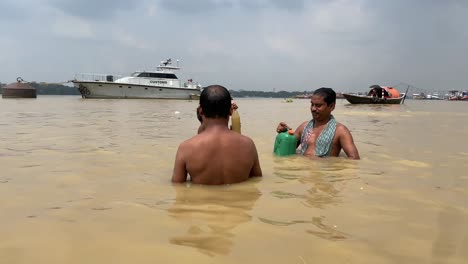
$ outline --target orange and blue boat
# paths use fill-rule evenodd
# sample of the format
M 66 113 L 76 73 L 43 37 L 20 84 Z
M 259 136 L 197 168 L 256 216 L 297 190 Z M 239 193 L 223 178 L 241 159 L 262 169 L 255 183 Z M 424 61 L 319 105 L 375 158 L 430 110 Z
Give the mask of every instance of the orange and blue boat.
M 367 95 L 361 95 L 342 93 L 346 100 L 352 104 L 399 104 L 403 103 L 406 96 L 407 92 L 403 94 L 399 92 L 396 88 L 388 86 L 371 85 L 373 86 L 369 86 L 370 90 Z

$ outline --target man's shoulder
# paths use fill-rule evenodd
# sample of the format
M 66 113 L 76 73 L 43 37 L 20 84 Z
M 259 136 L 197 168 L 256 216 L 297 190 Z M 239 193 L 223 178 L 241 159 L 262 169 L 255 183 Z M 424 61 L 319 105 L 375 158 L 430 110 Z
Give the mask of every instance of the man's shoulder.
M 232 140 L 242 142 L 253 142 L 251 138 L 233 131 L 228 130 L 222 133 L 213 132 L 205 131 L 202 133 L 196 135 L 189 139 L 188 139 L 181 143 L 188 146 L 192 145 L 196 145 L 199 143 L 204 143 L 213 141 L 217 141 L 225 139 L 226 140 Z
M 349 129 L 343 124 L 338 122 L 337 121 L 336 129 L 336 133 L 340 135 L 343 134 L 345 134 L 350 133 Z
M 306 126 L 313 120 L 307 120 L 305 121 L 304 121 L 299 125 L 297 129 L 301 130 L 302 131 L 305 127 Z
M 198 142 L 199 140 L 200 142 L 200 134 L 199 134 L 197 135 L 196 135 L 188 139 L 187 139 L 181 143 L 180 142 L 179 148 L 188 148 L 192 146 Z
M 339 129 L 347 128 L 345 125 L 339 122 L 336 122 L 336 128 Z
M 240 139 L 246 142 L 247 143 L 252 143 L 252 144 L 254 143 L 252 139 L 249 137 L 244 135 L 240 135 Z
M 230 143 L 240 147 L 255 148 L 255 144 L 253 140 L 248 136 L 240 134 L 237 132 L 231 131 L 226 136 L 225 140 L 229 141 Z
M 245 135 L 240 134 L 237 132 L 233 131 L 229 131 L 229 132 L 225 134 L 220 136 L 220 138 L 224 138 L 223 137 L 228 140 L 232 140 L 233 141 L 243 143 L 248 143 L 252 142 L 253 144 L 253 140 L 249 137 Z

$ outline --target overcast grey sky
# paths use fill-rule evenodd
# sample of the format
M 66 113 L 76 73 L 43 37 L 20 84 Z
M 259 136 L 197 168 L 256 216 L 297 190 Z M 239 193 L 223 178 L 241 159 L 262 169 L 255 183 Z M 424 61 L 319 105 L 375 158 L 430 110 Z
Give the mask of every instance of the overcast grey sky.
M 29 81 L 61 82 L 72 79 L 76 73 L 111 73 L 125 75 L 137 70 L 154 68 L 165 58 L 179 59 L 182 68 L 180 78 L 192 78 L 204 85 L 218 83 L 235 90 L 311 90 L 324 86 L 334 88 L 338 91 L 362 91 L 372 84 L 393 85 L 403 82 L 429 90 L 468 89 L 468 0 L 132 0 L 0 0 L 0 82 L 12 83 L 18 75 Z

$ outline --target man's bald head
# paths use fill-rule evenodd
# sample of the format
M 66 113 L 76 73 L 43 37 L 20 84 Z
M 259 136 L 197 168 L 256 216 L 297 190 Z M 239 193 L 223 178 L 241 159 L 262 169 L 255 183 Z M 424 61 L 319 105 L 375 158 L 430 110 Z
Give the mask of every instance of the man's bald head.
M 218 85 L 211 85 L 204 88 L 201 94 L 200 99 L 200 105 L 203 112 L 206 118 L 228 118 L 230 114 L 231 106 L 231 102 L 232 98 L 229 92 L 225 87 Z

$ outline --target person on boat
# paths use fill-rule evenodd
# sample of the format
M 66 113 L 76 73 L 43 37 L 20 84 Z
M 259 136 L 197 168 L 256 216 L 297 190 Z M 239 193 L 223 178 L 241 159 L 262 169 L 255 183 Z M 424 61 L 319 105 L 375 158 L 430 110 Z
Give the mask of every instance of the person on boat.
M 202 118 L 200 114 L 200 105 L 196 110 L 197 118 L 200 122 L 200 125 L 197 131 L 197 134 L 202 133 L 205 128 Z M 233 101 L 231 105 L 232 111 L 239 109 L 236 103 L 234 102 Z M 230 128 L 232 131 L 232 126 Z
M 201 93 L 199 111 L 204 127 L 203 132 L 181 143 L 178 148 L 175 160 L 173 173 L 172 182 L 179 183 L 187 181 L 187 174 L 189 174 L 191 182 L 198 184 L 216 185 L 236 183 L 244 181 L 252 177 L 262 176 L 262 172 L 259 161 L 257 150 L 253 141 L 249 138 L 229 129 L 228 125 L 229 117 L 232 113 L 231 100 L 231 96 L 229 92 L 225 87 L 218 85 L 212 85 L 205 88 Z
M 320 88 L 315 90 L 311 98 L 311 104 L 310 108 L 312 115 L 312 120 L 303 122 L 295 131 L 298 149 L 297 153 L 304 156 L 313 157 L 324 157 L 333 156 L 337 157 L 343 149 L 349 159 L 360 159 L 360 157 L 352 136 L 350 132 L 346 126 L 337 122 L 331 113 L 334 110 L 336 102 L 336 93 L 330 88 Z M 279 133 L 289 130 L 289 126 L 282 121 L 277 127 L 276 131 Z
M 373 85 L 369 87 L 370 89 L 368 96 L 370 96 L 380 98 L 385 98 L 389 97 L 389 93 L 385 89 L 378 85 Z

